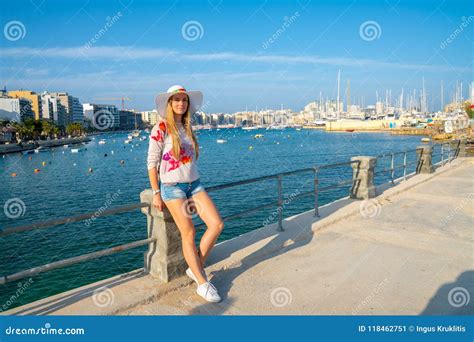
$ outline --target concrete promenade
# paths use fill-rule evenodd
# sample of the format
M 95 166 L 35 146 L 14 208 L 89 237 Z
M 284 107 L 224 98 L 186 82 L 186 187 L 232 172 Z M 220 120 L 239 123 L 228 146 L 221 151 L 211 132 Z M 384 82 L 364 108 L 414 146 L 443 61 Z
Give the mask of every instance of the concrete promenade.
M 8 311 L 3 314 L 59 314 L 182 315 L 198 314 L 211 315 L 456 315 L 474 314 L 474 264 L 473 260 L 474 196 L 474 158 L 459 158 L 429 174 L 418 174 L 405 181 L 397 181 L 393 187 L 387 185 L 377 188 L 377 197 L 369 200 L 357 200 L 345 198 L 320 208 L 320 218 L 316 218 L 311 211 L 288 218 L 283 223 L 285 231 L 278 234 L 274 224 L 216 245 L 206 271 L 222 295 L 223 301 L 217 304 L 206 303 L 195 292 L 195 286 L 185 276 L 165 284 L 141 271 L 119 276 L 73 290 Z

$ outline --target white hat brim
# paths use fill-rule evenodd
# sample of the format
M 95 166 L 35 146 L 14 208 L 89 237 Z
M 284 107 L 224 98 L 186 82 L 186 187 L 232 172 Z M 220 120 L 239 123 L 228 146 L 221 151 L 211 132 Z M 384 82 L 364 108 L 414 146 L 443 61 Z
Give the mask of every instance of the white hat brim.
M 191 115 L 201 108 L 203 100 L 203 95 L 201 91 L 189 91 L 185 92 L 189 97 L 189 109 Z M 161 93 L 156 96 L 155 101 L 156 108 L 159 116 L 166 117 L 166 110 L 169 97 L 180 93 Z

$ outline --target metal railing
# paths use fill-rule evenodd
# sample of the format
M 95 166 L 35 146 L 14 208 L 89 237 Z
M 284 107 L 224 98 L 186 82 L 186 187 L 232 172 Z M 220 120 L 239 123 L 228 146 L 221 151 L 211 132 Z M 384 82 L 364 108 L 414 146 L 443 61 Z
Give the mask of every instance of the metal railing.
M 148 238 L 116 246 L 106 249 L 86 254 L 77 256 L 35 267 L 6 276 L 0 276 L 0 284 L 4 284 L 13 281 L 55 269 L 64 267 L 105 256 L 113 254 L 152 243 L 156 242 L 156 238 Z M 95 212 L 91 212 L 70 217 L 54 220 L 45 221 L 37 223 L 0 230 L 0 237 L 2 237 L 17 233 L 53 227 L 59 225 L 83 221 L 95 216 Z M 137 204 L 127 205 L 105 210 L 101 214 L 101 216 L 108 216 L 143 208 L 150 207 L 149 203 L 139 203 Z
M 294 195 L 293 199 L 314 195 L 314 216 L 319 217 L 319 192 L 328 190 L 351 184 L 356 187 L 355 179 L 341 181 L 329 186 L 320 187 L 318 174 L 321 170 L 361 163 L 357 160 L 323 165 L 248 179 L 205 188 L 209 192 L 259 182 L 276 178 L 278 188 L 276 201 L 255 207 L 221 218 L 226 221 L 271 207 L 278 206 L 278 222 L 277 231 L 283 231 L 283 202 L 282 185 L 283 177 L 309 172 L 313 172 L 313 190 Z M 146 245 L 156 242 L 156 238 L 147 238 L 98 251 L 46 264 L 5 276 L 0 276 L 0 285 L 51 270 L 68 266 Z M 42 222 L 0 230 L 0 237 L 4 237 L 12 234 L 35 230 L 48 228 L 59 225 L 83 221 L 89 219 L 94 216 L 95 212 L 91 212 L 70 217 Z M 376 159 L 391 157 L 390 168 L 375 171 L 373 175 L 390 172 L 391 183 L 394 184 L 395 170 L 403 167 L 403 177 L 406 181 L 408 166 L 419 163 L 421 157 L 415 162 L 407 163 L 407 154 L 421 150 L 419 148 L 410 150 L 379 155 Z M 138 203 L 104 210 L 100 216 L 108 216 L 144 208 L 150 208 L 150 203 Z M 455 152 L 451 157 L 451 143 L 441 143 L 442 166 L 444 164 L 444 145 L 449 144 L 448 156 L 447 161 L 454 159 L 459 154 L 459 140 Z M 403 154 L 403 164 L 395 165 L 395 155 Z M 206 224 L 202 223 L 195 226 L 196 228 Z
M 419 161 L 418 159 L 414 162 L 408 162 L 407 157 L 409 153 L 417 152 L 423 150 L 420 148 L 413 149 L 404 151 L 402 151 L 382 154 L 375 157 L 379 160 L 390 157 L 390 167 L 379 170 L 374 172 L 374 175 L 384 174 L 390 172 L 390 181 L 393 186 L 395 179 L 395 170 L 402 168 L 403 170 L 403 178 L 405 181 L 408 175 L 407 171 L 410 165 L 418 165 Z M 403 163 L 395 165 L 395 156 L 403 154 Z
M 454 141 L 436 144 L 435 146 L 440 145 L 440 153 L 433 153 L 433 157 L 441 156 L 441 160 L 439 162 L 432 164 L 434 165 L 438 165 L 442 166 L 450 162 L 456 158 L 458 156 L 460 148 L 460 140 L 456 140 L 458 141 Z M 452 147 L 452 144 L 456 144 L 456 146 L 453 151 Z M 447 156 L 446 158 L 446 154 L 447 152 Z M 444 147 L 447 146 L 447 148 Z
M 387 153 L 376 156 L 377 160 L 380 160 L 389 157 L 390 159 L 390 167 L 379 170 L 374 172 L 374 175 L 378 175 L 388 173 L 390 173 L 390 182 L 393 186 L 395 179 L 395 173 L 397 169 L 403 169 L 403 180 L 406 180 L 408 175 L 416 173 L 419 171 L 418 168 L 420 164 L 421 154 L 423 150 L 422 148 L 413 149 L 404 151 Z M 434 144 L 432 147 L 433 151 L 435 147 L 440 146 L 441 151 L 439 154 L 435 153 L 432 153 L 432 158 L 434 157 L 441 156 L 441 161 L 432 165 L 444 165 L 448 162 L 450 162 L 458 156 L 460 148 L 460 140 L 456 140 L 454 141 Z M 411 162 L 407 162 L 407 156 L 412 152 L 420 153 L 420 157 L 417 157 L 415 161 Z M 395 157 L 398 155 L 403 155 L 403 164 L 395 164 Z M 407 175 L 407 169 L 412 165 L 418 165 L 415 171 Z M 451 147 L 453 143 L 456 144 L 456 148 L 453 151 Z M 448 155 L 445 160 L 446 150 Z M 447 144 L 448 149 L 444 148 Z
M 312 195 L 315 195 L 314 204 L 314 215 L 319 217 L 319 192 L 330 189 L 353 183 L 352 179 L 348 181 L 342 181 L 332 185 L 320 188 L 318 174 L 321 170 L 331 168 L 350 165 L 360 162 L 358 161 L 349 161 L 339 163 L 329 164 L 280 173 L 234 182 L 208 187 L 206 187 L 206 191 L 209 192 L 242 185 L 259 182 L 271 179 L 277 179 L 277 188 L 278 188 L 276 201 L 241 211 L 237 213 L 222 217 L 223 221 L 229 220 L 271 207 L 276 205 L 278 209 L 278 222 L 277 231 L 284 231 L 282 223 L 282 214 L 283 208 L 282 181 L 283 177 L 308 172 L 313 172 L 313 182 L 314 186 L 313 190 L 304 192 L 293 196 L 294 199 Z M 202 223 L 195 226 L 196 228 L 206 225 Z

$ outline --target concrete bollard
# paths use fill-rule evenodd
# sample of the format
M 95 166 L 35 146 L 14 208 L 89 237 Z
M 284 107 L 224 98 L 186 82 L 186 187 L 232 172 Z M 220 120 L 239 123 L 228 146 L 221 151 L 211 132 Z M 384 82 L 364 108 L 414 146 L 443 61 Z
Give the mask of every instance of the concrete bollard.
M 352 163 L 351 165 L 353 169 L 353 184 L 350 191 L 350 197 L 357 199 L 363 199 L 365 200 L 376 196 L 374 182 L 374 172 L 377 160 L 375 157 L 363 156 L 354 156 L 356 157 L 351 157 L 351 161 L 358 161 L 358 163 Z
M 182 246 L 180 232 L 169 211 L 165 207 L 162 212 L 151 205 L 153 198 L 152 189 L 148 189 L 141 192 L 140 197 L 141 202 L 150 203 L 150 208 L 142 208 L 141 210 L 147 217 L 147 227 L 148 237 L 154 237 L 158 240 L 154 243 L 151 243 L 147 252 L 145 252 L 145 270 L 151 275 L 160 279 L 165 282 L 167 282 L 184 275 L 187 265 L 182 252 Z
M 432 161 L 432 156 L 433 150 L 432 146 L 428 145 L 420 145 L 422 146 L 418 146 L 417 150 L 418 158 L 418 162 L 416 172 L 418 174 L 429 174 L 434 172 L 434 169 Z

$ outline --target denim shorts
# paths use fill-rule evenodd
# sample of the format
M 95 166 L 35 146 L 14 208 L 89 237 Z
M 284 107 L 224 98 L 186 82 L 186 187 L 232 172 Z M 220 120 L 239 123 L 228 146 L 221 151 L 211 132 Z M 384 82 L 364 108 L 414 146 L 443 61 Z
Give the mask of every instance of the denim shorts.
M 192 182 L 164 183 L 160 182 L 161 198 L 165 201 L 176 199 L 184 199 L 192 197 L 195 194 L 206 189 L 200 184 L 200 178 Z

